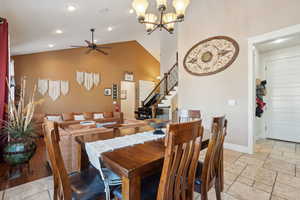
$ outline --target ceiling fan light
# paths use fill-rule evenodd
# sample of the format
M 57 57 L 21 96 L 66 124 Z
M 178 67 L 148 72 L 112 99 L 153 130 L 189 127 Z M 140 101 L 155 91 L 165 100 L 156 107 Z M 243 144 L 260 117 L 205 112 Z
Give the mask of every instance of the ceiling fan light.
M 173 5 L 176 11 L 177 17 L 177 19 L 183 19 L 184 17 L 185 11 L 188 6 L 190 2 L 190 0 L 173 0 Z
M 175 22 L 176 18 L 176 14 L 174 13 L 168 13 L 163 16 L 163 21 L 166 27 L 169 31 L 169 32 L 173 32 L 174 30 Z
M 156 0 L 157 5 L 157 9 L 160 11 L 162 11 L 166 10 L 167 6 L 167 0 Z
M 135 0 L 132 2 L 132 6 L 136 13 L 139 21 L 144 21 L 145 17 L 145 14 L 147 9 L 149 5 L 148 1 L 146 0 Z
M 157 16 L 155 14 L 149 13 L 145 15 L 145 20 L 146 24 L 145 22 L 147 32 L 150 32 L 154 29 L 156 21 L 157 21 Z M 146 23 L 149 22 L 151 23 Z

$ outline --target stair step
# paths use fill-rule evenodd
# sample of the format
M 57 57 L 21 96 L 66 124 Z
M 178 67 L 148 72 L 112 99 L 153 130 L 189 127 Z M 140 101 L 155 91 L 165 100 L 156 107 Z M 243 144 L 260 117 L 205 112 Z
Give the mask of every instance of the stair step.
M 158 104 L 158 107 L 170 107 L 170 105 L 162 104 Z
M 161 100 L 161 101 L 166 100 L 167 100 L 167 97 L 165 95 Z

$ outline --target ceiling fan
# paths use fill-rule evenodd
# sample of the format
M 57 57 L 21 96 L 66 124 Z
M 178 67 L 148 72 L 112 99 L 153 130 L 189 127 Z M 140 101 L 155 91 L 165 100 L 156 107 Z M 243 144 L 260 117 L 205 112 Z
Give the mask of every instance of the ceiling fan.
M 71 45 L 71 47 L 79 48 L 84 47 L 85 47 L 89 49 L 84 53 L 88 54 L 93 51 L 94 51 L 94 50 L 99 52 L 105 55 L 107 55 L 109 54 L 101 49 L 111 49 L 111 47 L 107 47 L 95 44 L 94 41 L 94 33 L 95 29 L 90 29 L 92 35 L 92 39 L 91 41 L 85 40 L 85 41 L 87 44 L 87 46 L 81 46 L 75 45 Z

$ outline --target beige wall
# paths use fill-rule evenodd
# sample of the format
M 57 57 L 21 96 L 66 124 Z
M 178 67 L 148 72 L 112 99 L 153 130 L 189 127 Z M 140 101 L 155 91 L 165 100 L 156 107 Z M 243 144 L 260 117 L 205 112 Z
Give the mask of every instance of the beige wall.
M 120 88 L 120 81 L 123 80 L 125 70 L 126 71 L 134 72 L 135 81 L 142 80 L 146 80 L 155 81 L 160 72 L 159 66 L 159 62 L 152 56 L 137 42 L 131 41 L 132 42 L 115 43 L 110 45 L 112 49 L 106 51 L 110 52 L 109 56 L 105 56 L 96 52 L 93 52 L 87 55 L 84 53 L 87 49 L 72 49 L 17 56 L 13 57 L 15 61 L 15 70 L 17 82 L 22 76 L 27 76 L 28 84 L 28 88 L 33 88 L 33 85 L 37 83 L 38 78 L 44 79 L 61 80 L 68 80 L 70 84 L 70 93 L 66 96 L 60 96 L 58 100 L 52 101 L 48 95 L 44 97 L 45 101 L 40 107 L 39 105 L 36 111 L 46 113 L 72 112 L 93 111 L 109 111 L 113 110 L 112 97 L 103 95 L 104 88 L 111 88 L 113 83 L 117 83 Z M 75 81 L 75 74 L 76 70 L 90 72 L 99 72 L 101 77 L 101 82 L 99 86 L 88 91 Z M 37 98 L 42 98 L 41 94 L 37 93 Z
M 172 34 L 167 33 L 169 32 L 164 31 L 162 33 L 161 31 L 161 36 L 160 55 L 160 66 L 161 66 L 160 70 L 161 77 L 163 77 L 165 72 L 166 74 L 173 66 L 176 62 L 177 44 L 177 31 L 176 31 Z
M 273 31 L 282 28 L 300 23 L 300 0 L 290 0 L 286 1 L 278 0 L 192 0 L 187 12 L 186 18 L 183 24 L 179 25 L 178 43 L 180 68 L 179 69 L 179 108 L 186 108 L 201 109 L 205 114 L 210 115 L 217 113 L 225 113 L 229 121 L 229 130 L 226 142 L 240 145 L 247 146 L 248 142 L 248 124 L 247 120 L 248 106 L 248 64 L 247 39 L 250 37 Z M 196 43 L 211 36 L 226 35 L 236 39 L 240 46 L 240 54 L 234 64 L 224 71 L 215 75 L 203 77 L 199 77 L 188 74 L 183 68 L 182 63 L 185 53 Z M 237 105 L 232 107 L 227 104 L 228 99 L 237 99 Z

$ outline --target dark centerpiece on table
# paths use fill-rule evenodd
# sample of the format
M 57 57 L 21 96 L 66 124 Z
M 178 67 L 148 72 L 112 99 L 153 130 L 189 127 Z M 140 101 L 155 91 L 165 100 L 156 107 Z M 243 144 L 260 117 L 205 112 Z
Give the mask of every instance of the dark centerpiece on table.
M 32 94 L 29 99 L 27 104 L 25 104 L 25 95 L 26 81 L 23 77 L 21 81 L 21 86 L 20 95 L 18 100 L 13 99 L 13 89 L 9 88 L 9 99 L 7 107 L 8 107 L 8 117 L 7 121 L 4 121 L 4 128 L 0 133 L 7 136 L 7 144 L 3 151 L 3 155 L 4 159 L 9 165 L 14 166 L 23 164 L 28 163 L 34 154 L 36 150 L 36 146 L 34 138 L 36 137 L 34 130 L 34 126 L 32 121 L 35 105 L 40 102 L 34 102 L 34 95 L 37 87 L 35 87 Z
M 164 128 L 166 128 L 167 124 L 167 122 L 150 122 L 149 125 L 153 127 L 155 130 L 153 134 L 166 134 L 161 130 Z

